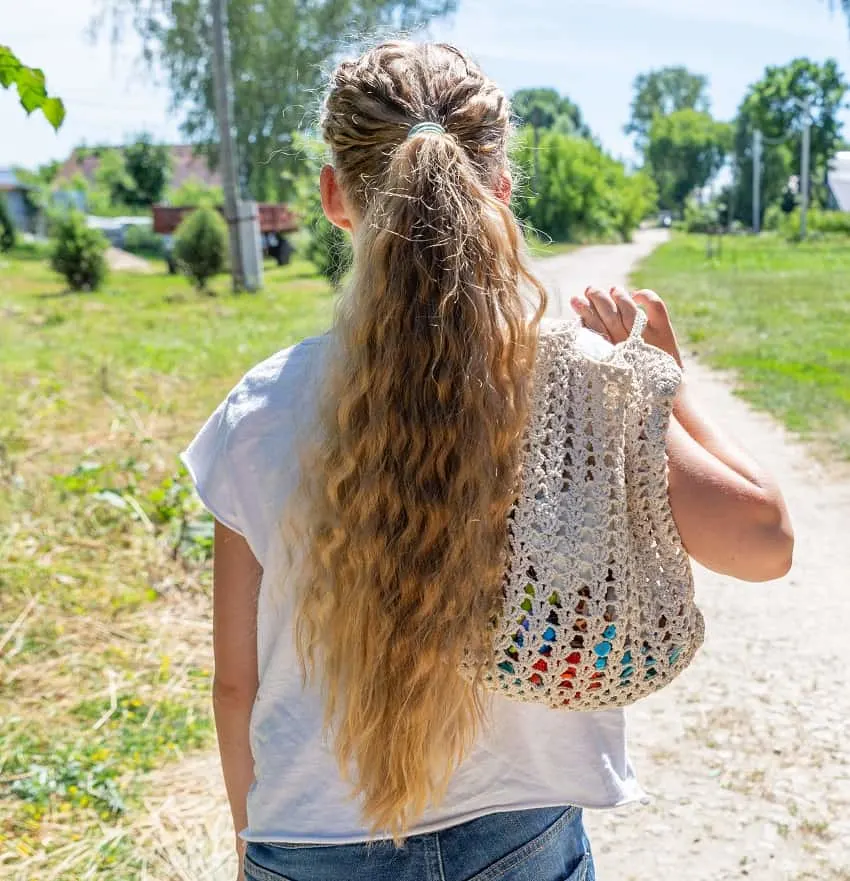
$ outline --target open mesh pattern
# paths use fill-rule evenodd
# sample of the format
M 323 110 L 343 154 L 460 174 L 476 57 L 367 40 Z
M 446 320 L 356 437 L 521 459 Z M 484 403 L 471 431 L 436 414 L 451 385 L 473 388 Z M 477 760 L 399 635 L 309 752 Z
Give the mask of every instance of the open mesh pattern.
M 510 697 L 573 710 L 593 710 L 628 705 L 667 684 L 689 664 L 704 639 L 704 621 L 695 604 L 691 565 L 673 520 L 667 493 L 666 433 L 681 372 L 671 357 L 645 343 L 641 336 L 646 317 L 641 312 L 629 339 L 615 348 L 609 361 L 597 361 L 582 353 L 576 341 L 577 324 L 565 323 L 541 332 L 535 378 L 534 404 L 528 423 L 520 496 L 509 516 L 509 562 L 504 585 L 504 605 L 495 629 L 494 658 L 487 676 L 488 686 Z

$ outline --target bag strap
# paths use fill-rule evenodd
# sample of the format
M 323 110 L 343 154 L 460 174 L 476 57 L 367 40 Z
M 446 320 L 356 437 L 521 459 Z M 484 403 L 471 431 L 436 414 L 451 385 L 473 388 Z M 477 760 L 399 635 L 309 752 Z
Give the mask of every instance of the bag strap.
M 642 309 L 637 308 L 633 326 L 625 344 L 630 346 L 638 343 L 643 342 L 642 335 L 648 321 L 646 314 Z

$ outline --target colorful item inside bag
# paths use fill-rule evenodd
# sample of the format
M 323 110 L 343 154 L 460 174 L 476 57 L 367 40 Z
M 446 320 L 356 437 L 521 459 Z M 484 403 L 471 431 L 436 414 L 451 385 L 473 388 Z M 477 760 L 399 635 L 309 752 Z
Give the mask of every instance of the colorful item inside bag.
M 582 353 L 576 342 L 577 326 L 569 322 L 541 334 L 535 378 L 534 403 L 528 426 L 520 495 L 509 516 L 509 566 L 504 585 L 504 606 L 494 631 L 494 654 L 487 673 L 487 686 L 509 697 L 576 711 L 626 706 L 668 684 L 689 664 L 704 640 L 704 621 L 695 603 L 691 566 L 672 517 L 667 491 L 666 434 L 682 372 L 672 358 L 642 340 L 646 318 L 641 311 L 629 339 L 614 348 L 609 360 L 597 361 Z

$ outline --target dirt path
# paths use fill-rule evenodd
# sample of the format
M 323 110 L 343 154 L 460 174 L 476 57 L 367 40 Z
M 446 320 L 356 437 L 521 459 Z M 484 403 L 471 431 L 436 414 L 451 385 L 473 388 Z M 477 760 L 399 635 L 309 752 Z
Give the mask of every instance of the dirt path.
M 795 567 L 787 578 L 771 585 L 746 585 L 702 571 L 697 574 L 699 600 L 708 620 L 708 641 L 698 660 L 674 685 L 630 711 L 633 757 L 645 787 L 653 799 L 650 805 L 587 816 L 601 881 L 728 881 L 850 881 L 850 696 L 847 643 L 850 626 L 850 574 L 844 547 L 850 533 L 850 484 L 824 472 L 768 418 L 754 413 L 731 393 L 725 380 L 693 363 L 687 366 L 691 383 L 713 417 L 752 450 L 779 476 L 791 507 L 798 535 Z M 164 769 L 142 826 L 156 841 L 162 869 L 150 877 L 202 877 L 233 881 L 232 842 L 216 756 L 194 757 L 178 770 Z M 553 291 L 550 312 L 559 314 L 572 293 L 590 284 L 624 284 L 631 268 L 664 238 L 663 232 L 642 232 L 633 245 L 589 248 L 542 262 L 539 270 Z
M 145 274 L 152 274 L 157 272 L 157 269 L 147 260 L 123 250 L 111 246 L 106 253 L 106 257 L 110 267 L 113 270 L 120 271 L 135 272 Z
M 847 635 L 850 631 L 850 571 L 845 550 L 850 530 L 850 482 L 838 480 L 813 462 L 771 419 L 755 413 L 731 394 L 724 378 L 690 362 L 688 379 L 713 418 L 762 460 L 781 480 L 797 530 L 796 564 L 788 577 L 770 585 L 747 585 L 700 570 L 697 575 L 698 597 L 709 624 L 706 646 L 692 668 L 667 689 L 630 711 L 632 754 L 644 786 L 654 799 L 649 806 L 587 816 L 601 881 L 749 879 L 753 881 L 848 881 L 850 874 L 850 690 L 848 686 Z M 546 280 L 559 286 L 567 309 L 569 295 L 590 283 L 624 284 L 632 263 L 650 251 L 661 234 L 644 232 L 635 244 L 620 249 L 590 248 L 545 262 Z M 554 296 L 550 311 L 559 315 L 560 302 Z

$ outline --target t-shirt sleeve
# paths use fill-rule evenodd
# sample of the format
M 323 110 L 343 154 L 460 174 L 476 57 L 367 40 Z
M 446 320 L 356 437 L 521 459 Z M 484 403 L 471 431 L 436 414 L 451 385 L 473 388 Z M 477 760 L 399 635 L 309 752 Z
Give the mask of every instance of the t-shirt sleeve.
M 202 504 L 224 525 L 248 539 L 249 528 L 238 500 L 234 485 L 235 476 L 228 455 L 232 426 L 229 419 L 229 399 L 223 402 L 210 417 L 180 457 L 188 471 Z

